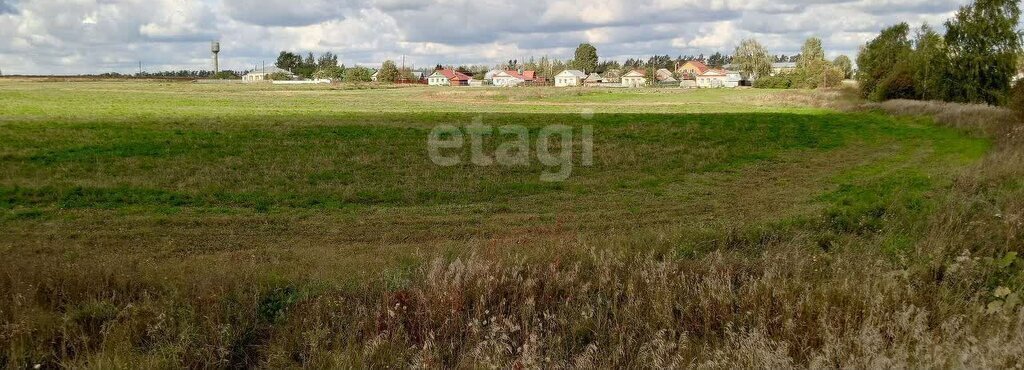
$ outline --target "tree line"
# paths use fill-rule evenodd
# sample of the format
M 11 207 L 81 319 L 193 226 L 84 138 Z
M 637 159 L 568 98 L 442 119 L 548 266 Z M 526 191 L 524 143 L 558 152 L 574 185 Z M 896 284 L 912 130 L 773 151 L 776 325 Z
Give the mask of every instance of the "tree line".
M 960 8 L 953 18 L 946 21 L 944 36 L 926 24 L 913 31 L 907 23 L 901 23 L 887 28 L 863 47 L 857 59 L 859 68 L 858 79 L 863 97 L 873 100 L 902 99 L 918 99 L 999 105 L 1007 104 L 1011 97 L 1011 83 L 1018 70 L 1018 56 L 1021 52 L 1021 33 L 1017 30 L 1020 14 L 1018 0 L 978 0 L 971 4 Z

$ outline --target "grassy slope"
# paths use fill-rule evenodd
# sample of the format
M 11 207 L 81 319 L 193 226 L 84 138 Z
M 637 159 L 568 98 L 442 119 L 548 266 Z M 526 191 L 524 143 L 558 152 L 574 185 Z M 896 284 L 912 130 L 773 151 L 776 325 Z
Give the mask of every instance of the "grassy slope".
M 818 234 L 816 243 L 825 249 L 852 235 L 898 227 L 881 245 L 899 256 L 920 237 L 910 220 L 927 217 L 933 193 L 950 185 L 953 173 L 983 156 L 990 144 L 932 125 L 928 120 L 775 105 L 766 91 L 603 91 L 539 89 L 392 89 L 354 90 L 177 84 L 2 82 L 0 90 L 0 226 L 0 253 L 9 272 L 31 274 L 47 265 L 73 269 L 122 272 L 146 281 L 153 278 L 187 281 L 313 281 L 313 286 L 357 283 L 380 275 L 395 276 L 437 256 L 527 257 L 547 261 L 597 248 L 646 250 L 653 247 L 682 257 L 720 248 L 722 239 L 766 229 L 796 230 L 824 219 L 828 232 Z M 436 167 L 426 159 L 426 134 L 436 123 L 467 124 L 480 115 L 486 124 L 523 124 L 534 130 L 551 123 L 595 126 L 595 167 L 579 167 L 565 184 L 539 182 L 540 164 L 522 168 Z

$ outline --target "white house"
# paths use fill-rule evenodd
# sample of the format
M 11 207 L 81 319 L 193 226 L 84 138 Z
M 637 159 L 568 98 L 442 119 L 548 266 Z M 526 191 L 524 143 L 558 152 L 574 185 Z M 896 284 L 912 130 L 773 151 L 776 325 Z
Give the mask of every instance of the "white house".
M 261 82 L 270 80 L 270 75 L 277 73 L 283 73 L 290 78 L 294 79 L 294 74 L 286 70 L 278 68 L 275 66 L 271 66 L 256 70 L 251 71 L 242 77 L 242 81 L 246 83 Z
M 525 80 L 517 73 L 513 71 L 498 71 L 491 75 L 492 86 L 509 87 L 516 86 L 525 82 Z
M 742 78 L 739 72 L 711 69 L 697 77 L 697 87 L 702 88 L 734 88 L 739 86 Z
M 428 85 L 433 86 L 450 86 L 450 79 L 444 74 L 439 70 L 427 77 L 428 81 Z
M 499 73 L 500 73 L 504 72 L 502 71 L 504 70 L 494 69 L 485 73 L 485 74 L 483 79 L 487 81 L 492 81 L 494 76 Z
M 624 87 L 642 87 L 647 85 L 647 80 L 644 76 L 643 71 L 633 70 L 621 76 L 621 85 Z
M 556 87 L 561 87 L 578 86 L 582 85 L 584 80 L 588 77 L 584 72 L 577 70 L 566 70 L 554 76 L 554 83 Z
M 664 68 L 660 68 L 655 73 L 655 78 L 659 83 L 674 84 L 680 82 L 674 77 L 672 72 Z

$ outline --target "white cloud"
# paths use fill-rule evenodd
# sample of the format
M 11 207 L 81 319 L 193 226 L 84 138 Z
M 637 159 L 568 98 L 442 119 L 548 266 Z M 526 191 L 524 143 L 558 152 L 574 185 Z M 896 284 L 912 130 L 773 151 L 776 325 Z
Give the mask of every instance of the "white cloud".
M 727 52 L 742 38 L 756 37 L 774 53 L 796 54 L 806 36 L 821 36 L 830 55 L 851 54 L 882 27 L 901 21 L 938 25 L 967 0 L 439 0 L 314 0 L 301 2 L 273 0 L 0 0 L 0 67 L 5 73 L 64 74 L 135 71 L 140 60 L 149 69 L 209 69 L 209 41 L 219 39 L 222 43 L 222 67 L 240 70 L 274 60 L 279 50 L 300 52 L 336 52 L 346 64 L 378 65 L 382 59 L 398 59 L 405 54 L 408 63 L 419 65 L 478 63 L 492 64 L 533 56 L 570 57 L 575 46 L 582 42 L 594 43 L 603 59 Z

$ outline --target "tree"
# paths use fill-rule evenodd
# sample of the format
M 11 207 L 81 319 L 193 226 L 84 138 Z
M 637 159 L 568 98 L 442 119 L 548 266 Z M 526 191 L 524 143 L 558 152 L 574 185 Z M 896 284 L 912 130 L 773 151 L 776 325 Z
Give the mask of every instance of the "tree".
M 285 51 L 281 51 L 279 55 L 275 64 L 276 67 L 288 71 L 292 71 L 299 67 L 302 63 L 302 59 L 299 55 L 289 52 Z
M 944 100 L 947 96 L 948 77 L 950 72 L 948 56 L 946 52 L 946 47 L 943 37 L 925 24 L 917 33 L 910 62 L 918 99 L 933 100 Z
M 849 79 L 853 77 L 853 69 L 852 60 L 848 56 L 844 55 L 840 55 L 833 61 L 833 65 L 843 74 L 843 79 Z
M 321 69 L 333 67 L 338 67 L 338 56 L 330 52 L 326 52 L 320 56 L 317 60 L 317 68 Z
M 841 72 L 836 69 L 832 64 L 825 59 L 825 54 L 820 38 L 812 37 L 805 41 L 801 51 L 801 56 L 797 64 L 796 72 L 797 78 L 797 87 L 808 88 L 820 88 L 837 86 L 841 81 Z
M 719 52 L 717 52 L 709 57 L 708 57 L 707 61 L 707 65 L 713 68 L 719 68 L 723 67 L 727 64 L 729 64 L 732 58 L 728 56 L 724 55 Z
M 368 68 L 364 67 L 355 67 L 351 68 L 347 68 L 345 71 L 344 80 L 346 82 L 367 82 L 371 81 L 373 71 Z
M 909 38 L 909 24 L 901 23 L 882 30 L 880 35 L 866 44 L 861 50 L 857 58 L 857 63 L 859 70 L 857 77 L 863 97 L 878 97 L 876 90 L 880 84 L 894 68 L 904 64 L 912 51 L 911 42 Z
M 822 44 L 822 40 L 816 37 L 811 37 L 806 40 L 801 50 L 800 58 L 797 62 L 797 68 L 804 68 L 811 67 L 818 63 L 826 61 L 825 54 Z
M 337 66 L 330 66 L 322 68 L 318 70 L 314 73 L 313 77 L 317 79 L 328 79 L 336 81 L 340 81 L 345 74 L 346 69 L 345 69 L 344 65 Z
M 647 65 L 643 70 L 645 80 L 647 85 L 657 85 L 656 72 L 656 66 L 652 65 Z
M 749 80 L 755 80 L 761 76 L 767 76 L 771 74 L 772 70 L 772 60 L 763 46 L 753 38 L 741 41 L 734 53 L 733 64 L 737 66 L 743 78 Z
M 945 42 L 947 46 L 951 63 L 957 70 L 956 83 L 949 86 L 949 99 L 961 102 L 983 102 L 991 104 L 1002 104 L 1006 102 L 1012 78 L 1016 71 L 1017 56 L 1021 49 L 1021 34 L 1016 30 L 1020 17 L 1019 0 L 976 0 L 974 4 L 960 8 L 953 19 L 946 22 Z
M 577 47 L 572 65 L 576 68 L 581 70 L 586 73 L 594 72 L 597 68 L 598 62 L 598 56 L 596 48 L 592 45 L 588 43 L 582 43 Z
M 399 71 L 395 63 L 391 60 L 387 60 L 382 63 L 381 69 L 378 72 L 377 78 L 377 82 L 385 82 L 390 83 L 394 82 L 400 78 Z

